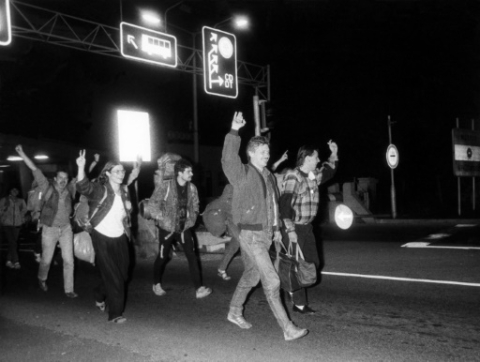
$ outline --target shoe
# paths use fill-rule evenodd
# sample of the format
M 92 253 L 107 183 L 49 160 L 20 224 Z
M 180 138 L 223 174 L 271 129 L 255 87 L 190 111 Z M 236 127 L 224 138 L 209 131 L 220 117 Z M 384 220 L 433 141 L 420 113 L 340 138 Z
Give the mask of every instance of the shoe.
M 126 317 L 121 316 L 117 317 L 111 320 L 108 321 L 114 323 L 118 324 L 122 324 L 125 323 L 127 319 L 125 318 Z
M 46 284 L 46 281 L 43 281 L 39 279 L 39 286 L 42 291 L 47 292 L 48 290 L 48 288 Z
M 293 323 L 284 331 L 284 335 L 285 341 L 292 341 L 300 338 L 303 337 L 308 334 L 308 330 L 296 327 Z
M 166 294 L 166 291 L 162 289 L 161 285 L 162 284 L 158 283 L 152 286 L 154 287 L 152 288 L 155 295 L 156 294 L 158 296 L 162 296 Z
M 206 297 L 212 293 L 212 289 L 208 288 L 204 286 L 201 286 L 201 287 L 197 289 L 196 294 L 196 298 L 199 299 Z
M 36 263 L 40 263 L 41 261 L 41 254 L 37 253 L 34 253 Z
M 18 270 L 21 269 L 21 266 L 19 262 L 15 262 L 17 263 L 14 263 L 14 269 Z
M 236 315 L 229 313 L 227 317 L 227 320 L 239 326 L 240 328 L 245 329 L 250 329 L 252 326 L 252 324 L 246 321 L 243 316 L 239 315 Z
M 77 298 L 78 296 L 78 294 L 74 292 L 69 292 L 64 294 L 69 298 L 74 299 L 72 298 Z
M 14 269 L 14 265 L 11 261 L 7 261 L 6 264 L 7 267 L 11 269 Z
M 312 315 L 316 314 L 316 311 L 312 309 L 307 305 L 303 307 L 303 309 L 300 308 L 295 305 L 293 305 L 293 312 L 294 312 L 306 315 Z
M 218 272 L 218 276 L 222 278 L 223 280 L 227 281 L 231 279 L 231 277 L 227 274 L 225 270 L 220 270 L 219 268 Z
M 106 308 L 106 303 L 104 302 L 95 302 L 96 307 L 102 312 L 104 312 Z

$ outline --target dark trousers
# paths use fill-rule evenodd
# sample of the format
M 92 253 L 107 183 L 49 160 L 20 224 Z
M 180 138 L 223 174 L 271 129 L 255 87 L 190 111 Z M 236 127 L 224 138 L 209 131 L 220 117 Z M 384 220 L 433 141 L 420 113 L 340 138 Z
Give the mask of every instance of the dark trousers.
M 295 229 L 297 236 L 297 242 L 299 247 L 300 247 L 306 261 L 314 263 L 319 272 L 320 262 L 312 225 L 311 224 L 303 225 L 296 224 Z M 292 299 L 294 304 L 300 306 L 308 304 L 306 291 L 305 287 L 293 292 Z M 286 247 L 288 247 L 289 240 L 288 235 L 282 229 L 282 239 Z M 295 252 L 295 249 L 292 250 Z
M 122 315 L 125 307 L 126 283 L 128 276 L 129 265 L 130 259 L 129 255 L 128 240 L 125 234 L 119 237 L 111 238 L 104 235 L 93 229 L 91 236 L 95 252 L 95 263 L 100 273 L 101 280 L 94 290 L 95 301 L 99 302 L 106 301 L 109 313 L 109 321 Z
M 18 256 L 18 244 L 17 244 L 19 236 L 20 231 L 20 227 L 10 226 L 3 226 L 4 232 L 9 245 L 7 259 L 13 263 L 15 263 L 19 261 Z
M 162 277 L 164 273 L 166 265 L 168 261 L 171 248 L 173 242 L 176 241 L 180 242 L 182 246 L 188 261 L 190 274 L 195 288 L 196 289 L 202 286 L 199 264 L 197 256 L 195 252 L 194 241 L 192 234 L 191 229 L 186 230 L 182 233 L 176 232 L 172 233 L 159 228 L 159 253 L 154 263 L 153 278 L 153 283 L 157 284 L 162 282 Z

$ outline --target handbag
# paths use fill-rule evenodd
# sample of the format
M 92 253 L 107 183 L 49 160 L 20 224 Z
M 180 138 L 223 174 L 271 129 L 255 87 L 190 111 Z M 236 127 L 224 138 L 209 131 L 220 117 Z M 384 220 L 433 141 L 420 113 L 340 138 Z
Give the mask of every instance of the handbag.
M 293 255 L 292 250 L 293 247 L 291 242 L 289 242 L 288 250 L 282 243 L 280 243 L 285 251 L 278 251 L 278 259 L 274 264 L 278 268 L 277 271 L 278 272 L 282 289 L 288 292 L 292 292 L 312 285 L 317 281 L 317 271 L 314 263 L 305 261 L 303 253 L 297 243 L 295 250 L 295 255 Z
M 90 235 L 87 231 L 82 231 L 82 232 L 74 234 L 73 245 L 74 243 L 74 254 L 78 259 L 94 264 L 95 254 L 93 246 L 92 239 Z

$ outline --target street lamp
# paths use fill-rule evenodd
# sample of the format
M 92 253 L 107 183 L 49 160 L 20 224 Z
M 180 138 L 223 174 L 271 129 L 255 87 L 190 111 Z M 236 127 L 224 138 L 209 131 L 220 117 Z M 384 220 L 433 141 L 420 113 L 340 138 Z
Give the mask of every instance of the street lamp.
M 142 18 L 148 25 L 155 26 L 159 26 L 161 22 L 161 21 L 157 14 L 151 11 L 142 11 Z
M 249 24 L 249 21 L 247 17 L 242 15 L 235 15 L 237 16 L 232 16 L 220 22 L 216 23 L 213 27 L 213 28 L 217 28 L 218 26 L 227 22 L 233 20 L 233 26 L 238 29 L 244 29 L 248 28 Z

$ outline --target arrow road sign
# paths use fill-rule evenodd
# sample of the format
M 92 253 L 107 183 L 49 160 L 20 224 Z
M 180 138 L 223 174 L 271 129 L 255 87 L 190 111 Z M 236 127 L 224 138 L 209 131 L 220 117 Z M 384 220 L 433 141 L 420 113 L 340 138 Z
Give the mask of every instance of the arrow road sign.
M 236 39 L 234 34 L 227 33 L 220 30 L 208 27 L 202 27 L 203 45 L 204 73 L 204 88 L 206 93 L 231 98 L 236 98 L 238 94 L 237 67 L 236 48 Z
M 0 45 L 5 46 L 11 44 L 11 26 L 10 13 L 9 0 L 0 0 Z
M 122 22 L 120 25 L 121 49 L 121 53 L 124 57 L 167 66 L 172 67 L 177 67 L 177 42 L 174 36 L 160 32 L 155 31 L 128 23 Z

